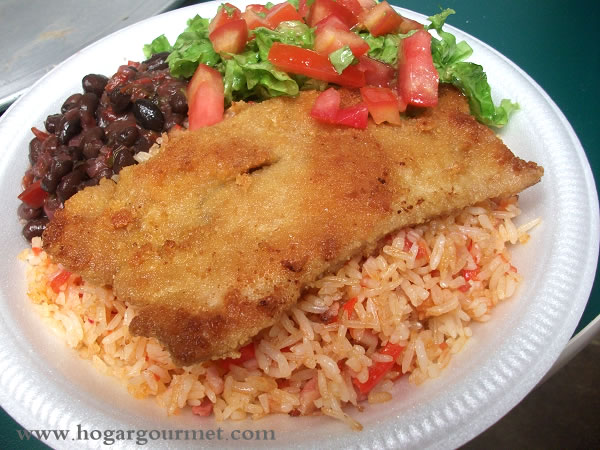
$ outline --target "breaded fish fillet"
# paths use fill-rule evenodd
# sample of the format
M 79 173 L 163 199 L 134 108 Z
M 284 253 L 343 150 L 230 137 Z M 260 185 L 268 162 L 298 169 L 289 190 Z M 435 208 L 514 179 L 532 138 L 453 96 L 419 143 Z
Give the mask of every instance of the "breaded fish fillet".
M 318 93 L 304 91 L 297 99 L 277 98 L 259 104 L 239 106 L 235 115 L 216 125 L 173 138 L 150 162 L 122 169 L 118 184 L 108 179 L 75 195 L 56 214 L 43 235 L 44 247 L 53 259 L 90 282 L 113 286 L 120 299 L 135 305 L 140 312 L 129 325 L 133 334 L 156 337 L 167 347 L 177 364 L 186 365 L 213 358 L 236 354 L 236 349 L 276 321 L 279 315 L 295 303 L 308 284 L 358 253 L 371 251 L 380 239 L 395 229 L 415 224 L 489 198 L 510 195 L 540 181 L 544 169 L 515 157 L 493 132 L 470 116 L 465 98 L 452 88 L 441 88 L 439 106 L 403 121 L 402 126 L 369 125 L 366 131 L 317 123 L 309 113 Z M 357 102 L 356 93 L 343 92 L 344 102 Z

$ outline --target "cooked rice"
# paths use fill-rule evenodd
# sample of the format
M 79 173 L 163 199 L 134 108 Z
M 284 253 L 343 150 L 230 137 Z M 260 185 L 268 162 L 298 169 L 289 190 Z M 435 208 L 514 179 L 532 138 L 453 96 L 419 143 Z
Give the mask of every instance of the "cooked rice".
M 222 366 L 218 360 L 181 368 L 174 365 L 168 353 L 155 339 L 130 336 L 128 326 L 135 314 L 135 308 L 119 300 L 110 289 L 90 285 L 74 274 L 54 292 L 51 282 L 63 269 L 42 250 L 41 238 L 34 238 L 31 249 L 23 250 L 21 257 L 27 264 L 28 294 L 41 314 L 71 347 L 103 373 L 120 379 L 136 398 L 153 396 L 171 415 L 188 406 L 196 415 L 214 414 L 217 421 L 255 419 L 274 413 L 297 415 L 324 414 L 342 420 L 355 429 L 363 427 L 346 413 L 365 399 L 371 404 L 389 401 L 392 397 L 393 381 L 403 375 L 416 385 L 439 375 L 472 334 L 470 323 L 487 321 L 494 306 L 514 294 L 522 278 L 512 264 L 507 245 L 528 241 L 528 231 L 538 224 L 539 219 L 517 227 L 512 220 L 520 214 L 516 196 L 509 199 L 487 201 L 424 225 L 404 229 L 387 238 L 378 254 L 365 259 L 356 256 L 338 271 L 315 282 L 295 307 L 281 317 L 279 321 L 254 339 L 256 357 L 239 365 Z M 389 343 L 405 347 L 382 380 L 366 396 L 355 389 L 355 383 L 368 381 L 370 366 L 389 363 L 394 359 L 380 350 Z M 342 306 L 356 297 L 352 308 Z

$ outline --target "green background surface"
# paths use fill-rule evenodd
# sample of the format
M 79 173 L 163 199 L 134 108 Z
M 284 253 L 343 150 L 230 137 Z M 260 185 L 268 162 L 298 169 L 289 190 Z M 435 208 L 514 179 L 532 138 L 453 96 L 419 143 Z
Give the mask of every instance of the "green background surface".
M 493 47 L 514 62 L 532 77 L 550 96 L 563 112 L 573 127 L 585 150 L 596 179 L 600 176 L 598 105 L 597 77 L 600 72 L 600 35 L 597 25 L 597 19 L 600 15 L 600 2 L 595 0 L 566 2 L 562 0 L 512 0 L 491 2 L 474 0 L 407 0 L 401 1 L 393 0 L 392 4 L 428 15 L 436 13 L 442 8 L 454 8 L 458 13 L 449 19 L 448 23 L 468 33 Z M 15 430 L 21 427 L 2 411 L 0 415 L 0 448 L 25 448 L 29 449 L 48 448 L 39 442 L 33 441 L 21 442 Z M 582 318 L 577 328 L 577 333 L 600 314 L 600 282 L 597 272 L 594 287 Z M 187 1 L 184 6 L 198 2 Z

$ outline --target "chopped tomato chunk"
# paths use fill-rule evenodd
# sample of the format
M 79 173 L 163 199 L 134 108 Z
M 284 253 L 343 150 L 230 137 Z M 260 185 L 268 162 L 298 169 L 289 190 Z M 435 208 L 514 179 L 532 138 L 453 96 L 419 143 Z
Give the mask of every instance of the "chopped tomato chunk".
M 365 80 L 364 73 L 354 66 L 350 66 L 345 69 L 342 74 L 338 74 L 326 55 L 322 55 L 312 50 L 306 49 L 291 45 L 275 42 L 269 51 L 268 60 L 280 69 L 287 72 L 309 76 L 309 77 L 337 84 L 341 86 L 358 88 L 365 85 Z
M 311 7 L 307 21 L 310 27 L 314 27 L 319 22 L 332 14 L 336 15 L 341 21 L 351 28 L 357 24 L 358 20 L 353 13 L 340 3 L 336 2 L 333 0 L 315 0 Z
M 358 18 L 363 11 L 363 7 L 360 4 L 358 0 L 338 0 L 338 2 L 351 12 L 355 17 L 358 23 Z
M 194 415 L 198 415 L 202 417 L 206 417 L 211 415 L 213 408 L 213 404 L 209 399 L 205 397 L 202 401 L 200 405 L 193 406 L 192 408 L 192 412 Z
M 318 96 L 311 111 L 311 116 L 316 119 L 323 122 L 333 124 L 350 126 L 350 127 L 362 129 L 366 128 L 368 120 L 368 110 L 365 104 L 361 103 L 345 108 L 340 108 L 341 98 L 340 93 L 333 88 L 329 88 Z
M 394 365 L 396 360 L 400 355 L 404 349 L 401 345 L 389 343 L 382 349 L 378 352 L 384 355 L 388 355 L 392 357 L 394 361 L 386 362 L 375 362 L 369 369 L 369 376 L 366 382 L 362 383 L 355 379 L 353 381 L 355 386 L 361 394 L 367 394 L 382 380 L 386 373 L 390 371 Z
M 308 16 L 310 9 L 310 5 L 307 4 L 307 0 L 299 0 L 299 4 L 298 11 L 300 15 L 304 18 Z
M 56 293 L 59 293 L 60 289 L 60 287 L 66 283 L 71 275 L 71 273 L 65 270 L 63 270 L 60 272 L 51 280 L 50 285 L 51 289 Z
M 329 27 L 336 29 L 347 31 L 350 31 L 350 28 L 340 19 L 336 15 L 332 14 L 322 20 L 318 22 L 315 26 L 316 30 L 315 31 L 316 35 L 318 33 L 323 29 Z
M 389 65 L 366 56 L 361 56 L 357 66 L 365 75 L 365 80 L 367 85 L 382 87 L 388 87 L 393 80 L 395 75 L 395 71 L 393 67 Z M 401 110 L 404 111 L 405 108 Z
M 391 89 L 382 87 L 364 87 L 360 89 L 361 96 L 365 102 L 370 113 L 375 123 L 378 124 L 385 122 L 396 124 L 401 124 L 397 97 Z
M 335 124 L 338 111 L 340 107 L 341 99 L 340 93 L 334 88 L 330 88 L 319 94 L 316 100 L 311 111 L 311 116 L 314 118 L 323 122 Z
M 420 30 L 411 36 L 402 40 L 400 43 L 398 53 L 398 93 L 410 105 L 427 107 L 436 105 L 438 100 L 438 95 L 439 75 L 433 64 L 431 52 L 431 36 L 426 30 Z
M 340 109 L 337 116 L 337 124 L 344 125 L 360 129 L 366 129 L 368 122 L 368 110 L 367 106 L 363 101 L 358 104 L 350 107 Z
M 461 273 L 466 281 L 473 280 L 475 281 L 478 280 L 479 269 L 469 270 L 462 269 Z
M 248 39 L 248 26 L 246 22 L 243 18 L 229 21 L 215 29 L 209 36 L 214 49 L 217 53 L 239 53 L 243 50 Z
M 249 10 L 257 13 L 264 14 L 266 15 L 269 11 L 269 10 L 265 5 L 259 4 L 251 4 L 247 6 L 246 7 L 245 11 L 249 11 Z
M 229 371 L 230 365 L 240 365 L 245 362 L 254 358 L 255 358 L 255 350 L 254 343 L 252 342 L 241 348 L 239 350 L 241 354 L 239 358 L 225 358 L 219 361 L 222 368 Z
M 274 6 L 269 10 L 265 18 L 270 27 L 274 29 L 282 22 L 287 21 L 299 21 L 303 22 L 303 19 L 299 12 L 288 2 L 283 2 L 285 3 L 278 4 Z
M 188 114 L 189 120 L 189 129 L 191 130 L 215 124 L 222 120 L 224 111 L 224 89 L 221 74 L 216 70 L 204 64 L 200 64 L 190 82 L 187 89 L 187 93 L 189 108 Z
M 245 12 L 241 15 L 247 24 L 248 30 L 252 30 L 259 27 L 264 27 L 269 28 L 269 24 L 267 22 L 265 18 L 268 11 L 264 6 L 260 5 L 247 5 Z M 265 10 L 263 11 L 257 7 L 259 6 Z
M 348 46 L 355 57 L 359 57 L 365 54 L 370 48 L 366 41 L 353 32 L 337 29 L 332 26 L 326 26 L 316 33 L 314 45 L 314 50 L 319 53 L 327 55 L 343 47 Z
M 345 310 L 347 312 L 348 318 L 349 318 L 354 310 L 354 307 L 358 300 L 358 298 L 357 297 L 353 297 L 353 298 L 347 301 L 342 307 L 342 315 Z
M 231 21 L 241 19 L 242 15 L 241 11 L 236 7 L 229 3 L 224 3 L 219 6 L 217 13 L 210 23 L 208 29 L 209 35 L 215 30 L 221 26 Z
M 371 8 L 363 12 L 360 17 L 360 21 L 374 37 L 396 32 L 403 22 L 403 18 L 391 7 L 387 1 L 382 1 L 382 2 Z
M 405 34 L 412 30 L 417 30 L 422 29 L 424 28 L 423 24 L 420 23 L 411 19 L 409 19 L 401 15 L 402 21 L 397 31 L 400 33 Z
M 40 180 L 39 180 L 29 185 L 18 197 L 21 201 L 25 203 L 29 206 L 33 208 L 39 208 L 43 206 L 45 199 L 50 195 L 46 191 L 42 189 Z
M 375 0 L 358 0 L 358 1 L 361 6 L 363 10 L 367 10 L 373 8 L 377 4 Z

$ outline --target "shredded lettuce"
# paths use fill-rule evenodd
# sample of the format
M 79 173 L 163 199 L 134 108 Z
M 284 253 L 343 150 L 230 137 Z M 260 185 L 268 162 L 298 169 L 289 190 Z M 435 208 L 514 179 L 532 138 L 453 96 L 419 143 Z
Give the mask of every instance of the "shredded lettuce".
M 329 59 L 337 72 L 340 74 L 350 65 L 354 62 L 355 58 L 349 46 L 345 46 L 329 54 Z
M 417 30 L 412 30 L 406 34 L 391 34 L 375 37 L 366 31 L 359 32 L 358 35 L 366 41 L 370 48 L 367 55 L 372 58 L 393 66 L 397 65 L 397 59 L 399 42 L 403 39 L 414 34 Z
M 232 101 L 252 98 L 259 99 L 269 98 L 283 95 L 292 96 L 297 95 L 299 91 L 299 86 L 287 73 L 277 70 L 269 61 L 260 61 L 257 56 L 256 52 L 246 52 L 245 54 L 235 55 L 230 59 L 224 60 L 224 73 L 223 79 L 226 103 L 230 104 Z
M 487 80 L 487 76 L 479 64 L 463 61 L 472 54 L 472 48 L 464 41 L 457 43 L 455 36 L 442 30 L 448 16 L 456 12 L 451 9 L 447 9 L 438 14 L 428 18 L 431 23 L 427 28 L 436 31 L 440 39 L 433 38 L 431 46 L 434 65 L 439 73 L 441 82 L 450 83 L 456 86 L 464 93 L 468 100 L 471 113 L 481 122 L 489 126 L 501 127 L 506 124 L 511 113 L 519 109 L 519 105 L 504 98 L 497 107 L 494 103 L 491 94 L 491 88 Z

